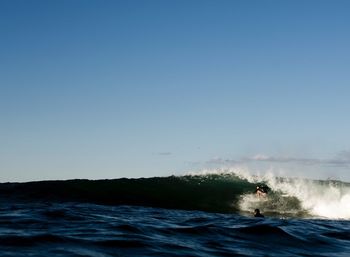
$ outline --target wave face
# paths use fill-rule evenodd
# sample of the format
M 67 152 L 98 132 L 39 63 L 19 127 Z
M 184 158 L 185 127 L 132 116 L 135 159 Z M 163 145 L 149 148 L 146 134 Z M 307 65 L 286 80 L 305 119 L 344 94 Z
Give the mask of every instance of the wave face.
M 338 181 L 321 181 L 296 178 L 282 178 L 269 175 L 265 176 L 255 176 L 245 173 L 220 171 L 203 174 L 194 174 L 183 176 L 157 177 L 152 178 L 101 180 L 84 180 L 46 181 L 22 183 L 8 183 L 0 184 L 0 199 L 28 201 L 55 202 L 78 202 L 111 205 L 133 205 L 157 207 L 173 209 L 198 210 L 210 212 L 251 214 L 255 208 L 259 208 L 265 215 L 283 217 L 312 217 L 334 219 L 350 219 L 350 184 Z M 267 198 L 259 198 L 254 195 L 255 186 L 262 183 L 267 185 L 272 189 Z

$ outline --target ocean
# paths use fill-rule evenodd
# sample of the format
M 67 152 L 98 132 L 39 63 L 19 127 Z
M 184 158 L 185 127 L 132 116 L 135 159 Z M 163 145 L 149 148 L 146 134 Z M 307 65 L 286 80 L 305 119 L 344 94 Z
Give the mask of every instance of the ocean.
M 47 181 L 23 183 L 0 183 L 0 256 L 93 256 L 97 257 L 118 256 L 350 256 L 350 183 L 328 180 L 309 180 L 297 178 L 259 177 L 230 174 L 209 174 L 207 175 L 195 175 L 132 179 Z M 267 197 L 259 198 L 253 193 L 257 184 L 268 185 L 271 190 Z M 255 218 L 252 213 L 256 207 L 260 209 L 266 218 Z

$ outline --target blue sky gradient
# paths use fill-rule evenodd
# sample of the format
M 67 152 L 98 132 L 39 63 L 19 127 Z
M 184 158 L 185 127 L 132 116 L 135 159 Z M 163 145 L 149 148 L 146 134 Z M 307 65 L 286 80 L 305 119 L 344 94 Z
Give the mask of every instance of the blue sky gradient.
M 223 165 L 248 160 L 274 167 L 282 163 L 285 169 L 298 170 L 302 175 L 314 177 L 329 176 L 349 181 L 350 149 L 349 137 L 350 123 L 348 116 L 350 108 L 350 28 L 350 1 L 153 1 L 0 1 L 0 163 L 1 181 L 23 181 L 49 179 L 134 177 L 178 174 L 212 165 L 213 159 Z M 304 159 L 315 160 L 305 165 Z

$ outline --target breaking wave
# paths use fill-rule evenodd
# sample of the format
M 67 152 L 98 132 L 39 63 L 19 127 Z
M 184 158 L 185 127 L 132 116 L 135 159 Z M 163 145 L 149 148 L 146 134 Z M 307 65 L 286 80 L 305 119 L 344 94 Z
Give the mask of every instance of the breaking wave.
M 250 193 L 244 194 L 240 196 L 239 206 L 240 210 L 248 212 L 255 208 L 261 208 L 265 213 L 276 214 L 282 216 L 296 216 L 311 217 L 333 219 L 350 219 L 350 183 L 334 180 L 314 180 L 302 178 L 296 178 L 278 177 L 269 172 L 263 175 L 253 175 L 245 169 L 219 169 L 215 170 L 206 170 L 199 173 L 203 175 L 216 174 L 232 174 L 255 185 L 263 183 L 273 190 L 266 198 L 259 198 Z
M 330 180 L 312 180 L 308 179 L 279 177 L 269 174 L 259 176 L 250 174 L 247 170 L 209 170 L 189 174 L 182 176 L 159 177 L 134 179 L 90 180 L 46 181 L 20 183 L 6 183 L 0 184 L 0 201 L 7 200 L 38 201 L 47 203 L 54 202 L 81 202 L 111 205 L 135 205 L 188 210 L 199 210 L 211 212 L 251 214 L 255 208 L 259 208 L 266 216 L 320 218 L 335 219 L 350 219 L 350 184 L 345 182 Z M 259 198 L 254 195 L 255 185 L 263 183 L 270 187 L 271 191 L 266 198 Z

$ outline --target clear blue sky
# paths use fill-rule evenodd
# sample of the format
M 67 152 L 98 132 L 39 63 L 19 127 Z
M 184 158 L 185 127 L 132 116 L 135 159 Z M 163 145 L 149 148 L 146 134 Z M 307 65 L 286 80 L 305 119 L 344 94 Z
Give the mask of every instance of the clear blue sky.
M 350 1 L 281 1 L 277 0 L 255 1 L 161 1 L 30 1 L 2 0 L 0 6 L 0 181 L 23 181 L 48 179 L 142 177 L 178 174 L 217 163 L 225 165 L 243 160 L 258 166 L 290 165 L 310 176 L 326 175 L 349 180 L 350 140 Z

